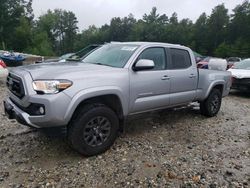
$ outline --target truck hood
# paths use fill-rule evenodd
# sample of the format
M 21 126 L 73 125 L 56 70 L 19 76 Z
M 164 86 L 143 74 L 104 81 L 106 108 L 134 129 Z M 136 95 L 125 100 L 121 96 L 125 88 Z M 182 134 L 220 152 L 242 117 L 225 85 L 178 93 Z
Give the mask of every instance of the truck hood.
M 227 70 L 231 72 L 233 77 L 241 79 L 244 78 L 250 78 L 250 70 L 240 69 L 228 69 L 230 70 Z
M 23 66 L 16 69 L 21 69 L 30 73 L 33 79 L 33 80 L 42 79 L 68 79 L 76 77 L 76 75 L 80 75 L 83 76 L 87 74 L 99 74 L 99 72 L 114 71 L 118 69 L 116 68 L 107 66 L 91 64 L 87 63 L 67 62 L 63 62 L 65 63 L 44 63 L 32 65 Z

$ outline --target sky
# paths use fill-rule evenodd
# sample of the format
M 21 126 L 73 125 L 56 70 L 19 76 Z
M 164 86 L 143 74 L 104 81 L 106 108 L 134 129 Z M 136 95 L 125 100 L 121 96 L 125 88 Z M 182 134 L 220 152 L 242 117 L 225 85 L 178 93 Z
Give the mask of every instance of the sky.
M 46 13 L 48 9 L 54 9 L 58 8 L 74 12 L 79 22 L 78 24 L 79 30 L 87 29 L 91 25 L 95 25 L 99 27 L 107 23 L 109 25 L 111 18 L 116 17 L 123 17 L 129 15 L 131 12 L 137 19 L 142 18 L 142 15 L 146 13 L 149 14 L 153 6 L 157 7 L 158 13 L 162 14 L 166 14 L 167 16 L 171 16 L 173 12 L 177 13 L 179 19 L 188 18 L 194 21 L 204 12 L 210 14 L 212 10 L 215 6 L 219 4 L 224 3 L 226 7 L 230 10 L 229 13 L 231 13 L 233 8 L 237 5 L 242 3 L 245 0 L 33 0 L 33 8 L 36 19 L 41 15 Z

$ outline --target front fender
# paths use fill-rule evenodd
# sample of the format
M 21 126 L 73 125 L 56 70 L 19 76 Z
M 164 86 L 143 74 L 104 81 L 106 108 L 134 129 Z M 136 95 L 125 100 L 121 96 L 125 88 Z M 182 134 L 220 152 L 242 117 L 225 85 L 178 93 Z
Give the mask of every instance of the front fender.
M 88 88 L 80 91 L 75 95 L 73 97 L 68 107 L 65 115 L 64 118 L 68 124 L 73 114 L 80 103 L 85 100 L 89 99 L 93 97 L 96 97 L 104 95 L 108 95 L 112 94 L 117 96 L 120 99 L 124 115 L 128 114 L 128 102 L 124 95 L 123 94 L 122 90 L 118 87 L 114 86 L 104 86 L 100 87 Z

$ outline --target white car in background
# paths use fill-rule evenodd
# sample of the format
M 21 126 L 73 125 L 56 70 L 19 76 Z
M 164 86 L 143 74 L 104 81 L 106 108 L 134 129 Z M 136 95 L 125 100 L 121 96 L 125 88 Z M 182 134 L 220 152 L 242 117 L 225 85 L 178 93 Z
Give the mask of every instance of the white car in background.
M 227 70 L 230 71 L 232 74 L 232 89 L 236 89 L 244 91 L 249 91 L 250 93 L 250 58 L 249 58 L 236 63 L 234 65 L 231 69 Z
M 8 75 L 9 72 L 5 63 L 3 63 L 5 62 L 0 59 L 0 78 L 1 80 L 5 79 Z

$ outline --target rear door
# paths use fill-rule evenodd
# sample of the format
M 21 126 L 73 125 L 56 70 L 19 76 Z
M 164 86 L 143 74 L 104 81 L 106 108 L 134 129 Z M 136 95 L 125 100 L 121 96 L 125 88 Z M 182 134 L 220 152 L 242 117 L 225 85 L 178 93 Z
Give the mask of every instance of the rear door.
M 171 95 L 170 96 L 170 105 L 181 104 L 189 102 L 193 100 L 194 100 L 196 92 L 197 87 L 198 73 L 196 66 L 192 63 L 189 51 L 182 49 L 173 48 L 169 48 L 168 50 L 170 55 L 170 65 L 169 74 L 171 82 L 170 91 Z

